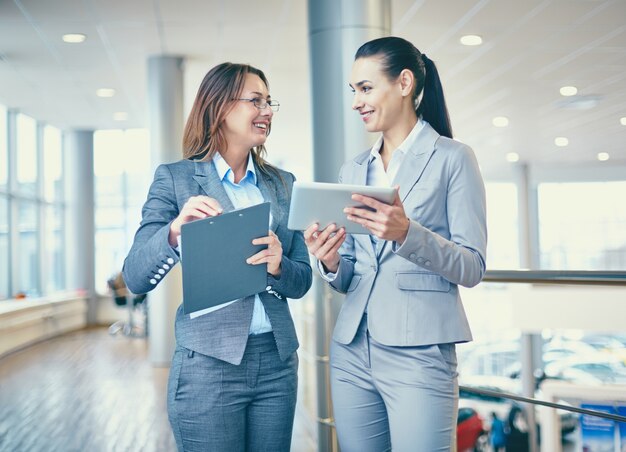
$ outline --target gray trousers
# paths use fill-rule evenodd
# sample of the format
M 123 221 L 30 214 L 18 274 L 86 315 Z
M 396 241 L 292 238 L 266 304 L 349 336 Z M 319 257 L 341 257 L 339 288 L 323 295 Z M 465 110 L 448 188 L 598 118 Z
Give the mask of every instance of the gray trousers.
M 296 353 L 284 362 L 280 360 L 273 333 L 250 335 L 241 365 L 233 365 L 217 359 L 199 354 L 179 346 L 175 350 L 168 382 L 168 415 L 179 451 L 218 452 L 289 451 L 290 447 L 296 403 L 298 359 Z
M 332 341 L 330 355 L 332 400 L 338 438 L 342 452 L 380 452 L 392 450 L 396 452 L 426 452 L 456 450 L 456 422 L 458 402 L 457 364 L 455 344 L 402 347 L 385 346 L 372 339 L 367 330 L 367 321 L 365 315 L 354 340 L 348 346 Z

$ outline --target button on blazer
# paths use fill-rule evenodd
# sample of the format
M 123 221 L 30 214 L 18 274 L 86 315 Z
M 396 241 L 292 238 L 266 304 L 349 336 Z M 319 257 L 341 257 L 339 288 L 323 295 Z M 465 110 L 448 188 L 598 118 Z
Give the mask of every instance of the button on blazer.
M 128 288 L 134 293 L 145 293 L 157 286 L 173 265 L 179 261 L 179 254 L 167 243 L 170 225 L 190 197 L 204 195 L 215 198 L 226 212 L 234 209 L 212 162 L 183 160 L 174 163 L 160 165 L 157 169 L 145 203 L 142 210 L 142 220 L 129 253 L 124 262 L 123 275 Z M 301 298 L 311 286 L 312 273 L 302 232 L 287 229 L 288 212 L 294 176 L 290 173 L 280 170 L 263 172 L 255 165 L 258 186 L 265 200 L 271 203 L 271 229 L 275 232 L 281 242 L 283 250 L 281 273 L 278 278 L 268 274 L 267 290 L 258 295 L 270 320 L 281 359 L 286 360 L 298 347 L 298 341 L 286 298 Z M 240 364 L 245 349 L 253 312 L 254 296 L 250 296 L 217 311 L 193 319 L 182 313 L 182 305 L 177 309 L 175 325 L 177 344 L 190 350 L 234 364 Z

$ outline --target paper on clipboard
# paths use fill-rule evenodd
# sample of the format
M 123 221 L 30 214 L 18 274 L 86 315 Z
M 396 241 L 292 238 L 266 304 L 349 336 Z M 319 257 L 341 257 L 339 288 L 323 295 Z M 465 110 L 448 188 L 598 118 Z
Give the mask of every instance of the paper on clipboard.
M 263 291 L 267 284 L 267 264 L 251 265 L 246 263 L 246 259 L 265 248 L 265 245 L 252 245 L 253 239 L 267 236 L 270 212 L 270 204 L 266 202 L 234 211 L 184 224 L 181 228 L 180 248 L 183 279 L 183 312 L 196 317 L 223 308 L 237 300 Z

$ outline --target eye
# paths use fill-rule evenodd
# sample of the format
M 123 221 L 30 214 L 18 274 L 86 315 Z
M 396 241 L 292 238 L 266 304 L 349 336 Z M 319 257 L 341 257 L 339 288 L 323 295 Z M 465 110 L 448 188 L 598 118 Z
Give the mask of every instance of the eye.
M 363 86 L 361 89 L 362 92 L 365 93 L 366 93 L 372 89 L 371 87 L 367 86 Z

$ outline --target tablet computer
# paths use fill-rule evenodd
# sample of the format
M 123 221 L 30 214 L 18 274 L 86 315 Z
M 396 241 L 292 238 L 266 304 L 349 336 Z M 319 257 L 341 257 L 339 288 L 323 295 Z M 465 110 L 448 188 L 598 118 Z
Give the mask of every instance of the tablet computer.
M 365 207 L 351 198 L 352 194 L 360 194 L 371 197 L 388 204 L 392 204 L 395 197 L 396 189 L 392 187 L 383 187 L 314 182 L 296 182 L 293 186 L 288 223 L 288 228 L 294 230 L 304 230 L 314 223 L 319 223 L 319 228 L 323 229 L 333 222 L 339 227 L 344 227 L 347 233 L 358 234 L 369 234 L 368 230 L 359 224 L 348 220 L 346 214 L 342 211 L 346 207 Z

